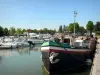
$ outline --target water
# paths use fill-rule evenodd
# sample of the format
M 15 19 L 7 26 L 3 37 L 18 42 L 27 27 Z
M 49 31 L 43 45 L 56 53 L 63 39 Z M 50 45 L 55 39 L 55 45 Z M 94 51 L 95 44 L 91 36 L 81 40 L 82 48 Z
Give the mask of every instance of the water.
M 35 48 L 36 49 L 32 48 L 34 49 L 24 48 L 24 49 L 20 49 L 10 50 L 0 50 L 0 75 L 42 75 L 42 73 L 41 60 L 40 56 L 41 54 L 39 50 Z
M 41 62 L 41 60 L 40 56 L 41 56 L 39 44 L 37 47 L 33 48 L 31 48 L 31 49 L 27 47 L 27 48 L 16 49 L 10 50 L 0 50 L 0 75 L 49 75 L 44 68 Z M 81 73 L 77 74 L 78 73 L 70 74 L 63 74 L 66 75 L 89 75 L 89 72 L 83 72 L 85 73 Z

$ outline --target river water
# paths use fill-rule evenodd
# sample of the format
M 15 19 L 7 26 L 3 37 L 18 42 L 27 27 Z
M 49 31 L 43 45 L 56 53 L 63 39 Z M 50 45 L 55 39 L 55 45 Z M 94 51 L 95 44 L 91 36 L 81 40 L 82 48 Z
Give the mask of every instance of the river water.
M 40 56 L 41 56 L 40 47 L 39 45 L 35 46 L 37 47 L 31 48 L 26 47 L 28 48 L 22 48 L 10 50 L 0 50 L 0 75 L 49 75 L 45 70 L 42 64 Z M 89 72 L 83 72 L 85 73 L 81 73 L 77 74 L 78 73 L 70 74 L 63 74 L 66 75 L 89 75 Z

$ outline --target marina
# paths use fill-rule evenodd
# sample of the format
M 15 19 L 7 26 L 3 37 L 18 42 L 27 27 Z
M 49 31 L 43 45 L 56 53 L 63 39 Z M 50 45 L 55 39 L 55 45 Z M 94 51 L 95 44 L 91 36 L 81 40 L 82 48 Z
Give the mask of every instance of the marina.
M 85 0 L 81 0 L 83 1 L 77 0 L 26 0 L 0 0 L 0 75 L 100 75 L 100 17 L 97 15 L 100 15 L 99 5 L 100 1 L 98 0 L 91 0 L 93 1 Z
M 34 74 L 43 75 L 96 75 L 97 72 L 99 72 L 99 68 L 95 67 L 95 65 L 99 67 L 98 65 L 100 64 L 95 63 L 94 66 L 91 66 L 93 67 L 88 69 L 88 70 L 81 72 L 75 72 L 71 73 L 65 72 L 61 74 L 52 74 L 48 73 L 48 72 L 43 64 L 40 55 L 41 57 L 41 53 L 40 49 L 41 51 L 41 45 L 43 44 L 37 44 L 33 47 L 24 47 L 9 49 L 0 49 L 0 67 L 1 65 L 0 70 L 0 75 L 24 75 L 22 74 L 27 75 L 36 75 Z M 96 55 L 97 59 L 96 57 L 96 62 L 100 63 L 98 62 L 100 61 L 97 61 L 99 57 L 99 53 L 97 57 Z M 98 48 L 97 48 L 98 50 L 96 51 L 99 51 L 99 45 L 98 43 Z M 98 73 L 97 75 L 99 75 Z M 94 73 L 96 74 L 93 74 Z

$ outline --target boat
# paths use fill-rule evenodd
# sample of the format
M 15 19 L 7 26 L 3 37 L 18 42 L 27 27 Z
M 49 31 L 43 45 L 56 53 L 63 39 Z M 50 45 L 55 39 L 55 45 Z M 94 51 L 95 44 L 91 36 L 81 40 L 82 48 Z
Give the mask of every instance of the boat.
M 3 37 L 1 42 L 0 43 L 0 49 L 7 49 L 16 48 L 18 46 L 15 42 L 14 44 L 14 39 L 7 37 Z
M 42 60 L 43 64 L 46 69 L 50 74 L 57 73 L 71 72 L 75 72 L 80 71 L 78 72 L 85 70 L 89 67 L 91 67 L 92 62 L 89 56 L 90 51 L 88 47 L 87 48 L 88 44 L 84 45 L 85 44 L 81 44 L 83 43 L 79 41 L 74 41 L 72 47 L 70 44 L 71 40 L 70 42 L 71 38 L 67 39 L 69 38 L 65 38 L 64 41 L 65 42 L 60 42 L 56 40 L 52 40 L 44 42 L 41 47 Z M 82 46 L 83 45 L 85 46 Z
M 14 40 L 15 45 L 16 43 L 18 47 L 29 47 L 29 44 L 27 38 L 18 38 L 15 42 Z
M 29 46 L 29 42 L 28 44 L 27 39 L 23 38 L 19 38 L 15 40 L 13 39 L 11 39 L 5 38 L 3 42 L 0 43 L 0 49 L 12 49 L 20 47 L 28 47 Z
M 41 44 L 45 41 L 43 39 L 39 39 L 37 36 L 33 36 L 29 38 L 28 37 L 28 41 L 31 41 L 36 44 Z

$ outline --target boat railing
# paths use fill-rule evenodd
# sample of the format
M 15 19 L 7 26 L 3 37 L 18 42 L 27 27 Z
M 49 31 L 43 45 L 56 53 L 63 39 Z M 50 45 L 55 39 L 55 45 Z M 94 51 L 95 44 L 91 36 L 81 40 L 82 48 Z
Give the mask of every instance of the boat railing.
M 89 43 L 77 42 L 73 42 L 73 45 L 71 45 L 75 48 L 89 48 Z

